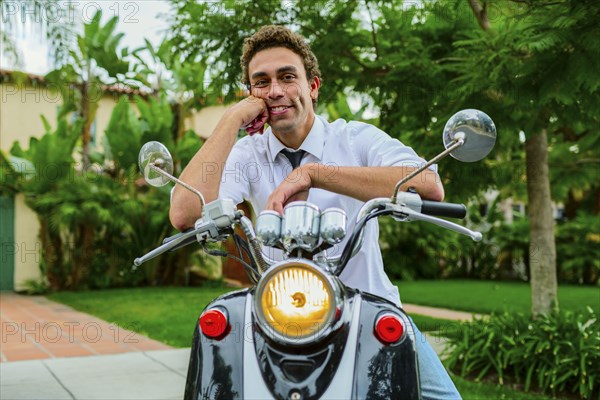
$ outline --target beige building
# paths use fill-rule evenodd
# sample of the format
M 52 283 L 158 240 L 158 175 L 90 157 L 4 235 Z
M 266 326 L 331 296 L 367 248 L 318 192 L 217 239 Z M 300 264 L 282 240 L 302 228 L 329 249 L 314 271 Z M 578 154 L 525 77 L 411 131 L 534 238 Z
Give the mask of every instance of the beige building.
M 18 73 L 0 69 L 0 149 L 6 155 L 15 141 L 19 142 L 22 148 L 27 149 L 31 137 L 41 137 L 45 131 L 41 115 L 55 128 L 57 113 L 62 103 L 61 95 L 57 89 L 47 84 L 42 76 Z M 36 214 L 26 206 L 22 194 L 18 194 L 13 198 L 0 198 L 0 290 L 24 290 L 24 281 L 41 278 L 39 266 L 41 247 L 38 237 L 39 226 Z M 92 127 L 93 145 L 100 146 L 113 109 L 117 103 L 119 96 L 134 92 L 120 88 L 109 87 L 100 101 L 95 120 Z M 201 137 L 208 137 L 215 127 L 226 106 L 205 107 L 198 112 L 194 112 L 185 120 L 185 127 L 194 129 Z

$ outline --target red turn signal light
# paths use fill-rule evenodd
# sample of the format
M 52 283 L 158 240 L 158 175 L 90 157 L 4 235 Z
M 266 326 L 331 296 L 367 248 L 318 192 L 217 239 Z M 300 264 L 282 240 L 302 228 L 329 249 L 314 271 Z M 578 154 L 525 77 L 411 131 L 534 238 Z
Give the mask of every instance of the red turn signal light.
M 225 312 L 219 309 L 214 308 L 207 310 L 200 316 L 199 321 L 199 325 L 202 332 L 206 336 L 212 338 L 220 338 L 227 332 L 228 328 L 228 320 L 227 316 Z
M 404 331 L 404 326 L 399 316 L 389 313 L 383 315 L 378 318 L 375 324 L 375 333 L 378 339 L 384 343 L 389 344 L 394 343 L 398 341 L 402 338 Z

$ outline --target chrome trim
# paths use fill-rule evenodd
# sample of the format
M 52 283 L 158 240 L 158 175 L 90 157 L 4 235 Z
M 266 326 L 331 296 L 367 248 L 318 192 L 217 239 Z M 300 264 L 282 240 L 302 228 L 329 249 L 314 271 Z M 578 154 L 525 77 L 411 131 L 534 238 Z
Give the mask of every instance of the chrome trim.
M 289 254 L 296 249 L 311 251 L 315 249 L 319 241 L 320 211 L 317 206 L 305 201 L 294 201 L 284 207 L 281 229 L 282 245 Z
M 256 219 L 256 231 L 257 237 L 262 244 L 266 246 L 274 246 L 279 243 L 281 237 L 282 225 L 282 218 L 280 214 L 272 210 L 263 210 Z
M 341 242 L 346 235 L 347 217 L 345 211 L 339 208 L 328 208 L 321 213 L 320 224 L 320 235 L 323 241 L 328 244 L 333 245 Z

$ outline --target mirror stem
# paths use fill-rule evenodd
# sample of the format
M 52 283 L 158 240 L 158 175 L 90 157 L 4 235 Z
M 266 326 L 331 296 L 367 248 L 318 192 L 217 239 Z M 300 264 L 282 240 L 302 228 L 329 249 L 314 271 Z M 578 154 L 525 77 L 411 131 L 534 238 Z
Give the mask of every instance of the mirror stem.
M 392 199 L 392 203 L 397 203 L 397 195 L 400 190 L 401 186 L 419 174 L 427 168 L 440 160 L 456 149 L 461 146 L 465 143 L 465 134 L 462 132 L 457 132 L 454 137 L 452 144 L 444 151 L 429 161 L 428 162 L 399 181 L 396 185 Z
M 201 192 L 184 182 L 168 173 L 157 166 L 153 163 L 150 163 L 149 166 L 152 170 L 156 172 L 170 180 L 182 186 L 198 196 L 201 203 L 201 209 L 204 210 L 205 200 Z

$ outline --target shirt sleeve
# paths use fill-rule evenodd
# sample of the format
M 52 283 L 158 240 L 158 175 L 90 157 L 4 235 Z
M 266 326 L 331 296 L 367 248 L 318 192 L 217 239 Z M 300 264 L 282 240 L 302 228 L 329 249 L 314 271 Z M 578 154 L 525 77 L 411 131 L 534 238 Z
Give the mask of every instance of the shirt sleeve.
M 244 140 L 236 142 L 225 163 L 219 189 L 219 198 L 227 198 L 232 199 L 236 205 L 250 198 L 250 183 L 244 173 L 252 162 L 252 151 L 244 145 Z
M 386 133 L 372 125 L 363 123 L 356 122 L 349 124 L 350 144 L 355 158 L 361 166 L 392 166 L 413 167 L 418 168 L 427 162 L 417 155 L 415 151 L 410 147 L 403 144 L 397 139 L 391 137 Z M 428 168 L 437 172 L 437 165 L 433 165 Z

